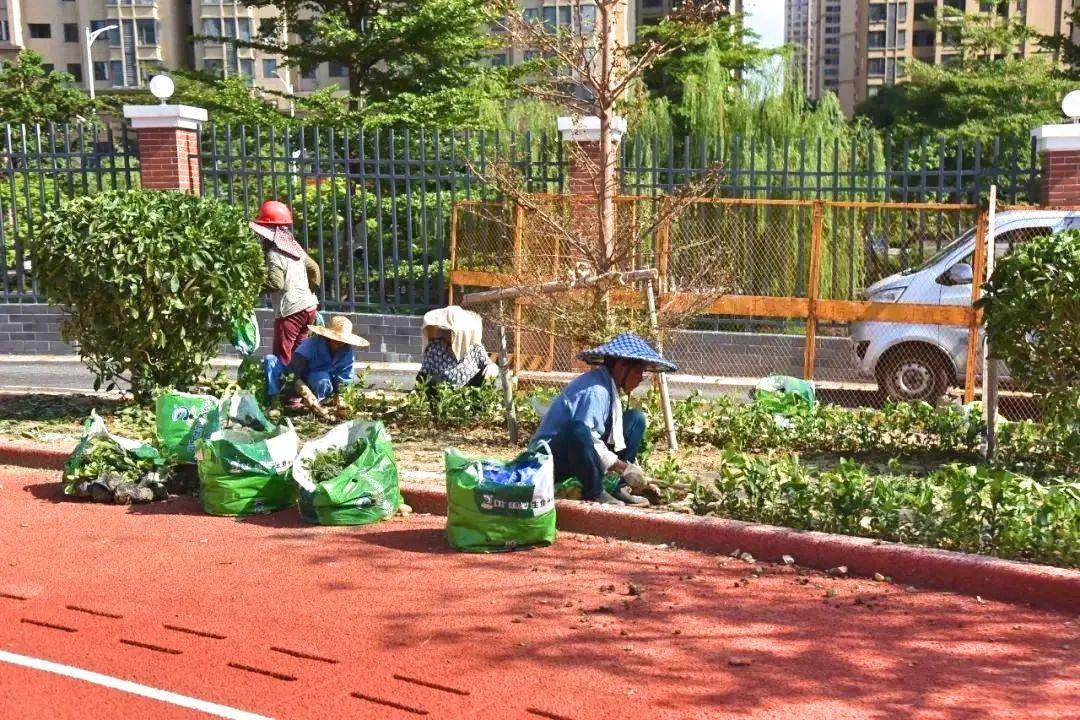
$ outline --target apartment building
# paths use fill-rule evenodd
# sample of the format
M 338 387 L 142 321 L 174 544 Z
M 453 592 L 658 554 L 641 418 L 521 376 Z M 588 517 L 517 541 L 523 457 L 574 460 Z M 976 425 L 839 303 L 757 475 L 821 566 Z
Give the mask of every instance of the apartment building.
M 927 19 L 937 17 L 946 6 L 969 14 L 996 13 L 1001 17 L 1019 19 L 1045 35 L 1066 30 L 1064 15 L 1072 8 L 1072 0 L 1014 0 L 1001 4 L 987 0 L 787 0 L 787 7 L 797 15 L 789 17 L 787 36 L 789 44 L 798 45 L 796 58 L 806 57 L 804 77 L 809 97 L 818 97 L 825 91 L 833 91 L 849 116 L 861 102 L 879 92 L 881 87 L 905 81 L 907 62 L 913 58 L 932 64 L 949 63 L 956 55 L 955 41 L 948 29 L 936 29 Z M 1015 48 L 1015 57 L 1024 57 L 1040 52 L 1037 42 L 1033 40 Z
M 633 0 L 630 4 L 633 8 L 635 17 L 632 24 L 635 28 L 659 23 L 671 10 L 678 6 L 680 0 Z M 743 9 L 743 0 L 726 0 L 727 11 L 731 13 L 741 13 Z
M 818 70 L 817 55 L 817 0 L 785 0 L 785 22 L 784 43 L 792 49 L 791 67 L 794 73 L 794 79 L 802 85 L 805 93 L 809 96 L 817 96 L 817 74 Z
M 860 100 L 859 82 L 864 44 L 858 32 L 859 19 L 867 0 L 818 0 L 817 45 L 818 49 L 817 92 L 813 95 L 818 98 L 824 91 L 831 91 L 836 95 L 845 113 L 851 115 Z
M 861 3 L 857 37 L 863 44 L 859 51 L 855 82 L 855 105 L 874 95 L 884 86 L 902 81 L 905 76 L 904 65 L 910 57 L 932 64 L 947 64 L 957 56 L 956 40 L 946 28 L 935 29 L 928 19 L 932 19 L 947 6 L 970 14 L 995 13 L 1002 18 L 1018 20 L 1044 34 L 1060 33 L 1065 26 L 1065 13 L 1071 9 L 1071 0 L 1012 0 L 1000 4 L 983 0 L 944 0 L 913 2 L 891 1 Z M 1036 38 L 1014 48 L 1014 57 L 1021 58 L 1042 52 Z
M 0 59 L 13 56 L 28 47 L 40 53 L 51 67 L 69 72 L 80 82 L 86 83 L 89 73 L 97 87 L 135 87 L 143 83 L 146 68 L 174 64 L 185 65 L 189 58 L 189 23 L 182 21 L 188 11 L 185 0 L 97 0 L 93 2 L 69 0 L 0 0 Z M 115 25 L 92 46 L 91 67 L 86 67 L 85 47 L 87 27 L 93 30 Z
M 227 43 L 192 39 L 200 36 L 249 39 L 258 32 L 261 20 L 278 15 L 275 8 L 250 8 L 235 0 L 0 0 L 0 60 L 12 57 L 25 48 L 40 52 L 49 66 L 69 72 L 81 83 L 93 82 L 96 90 L 142 87 L 156 68 L 197 68 L 225 76 L 245 78 L 256 87 L 279 93 L 305 93 L 330 84 L 346 85 L 348 77 L 347 67 L 331 61 L 305 72 L 283 66 L 279 57 Z M 574 13 L 575 0 L 519 0 L 524 15 L 554 27 L 573 27 L 586 33 L 595 24 L 595 7 L 583 4 L 580 13 Z M 626 0 L 617 20 L 617 41 L 624 45 L 634 41 L 637 25 L 657 22 L 680 0 Z M 509 49 L 491 54 L 492 65 L 513 64 L 528 58 L 528 51 Z M 91 45 L 91 68 L 85 68 L 86 29 L 95 30 L 115 25 Z M 730 0 L 731 11 L 741 10 L 741 0 Z
M 576 0 L 518 0 L 518 4 L 526 20 L 543 24 L 549 30 L 569 29 L 575 33 L 590 34 L 595 30 L 597 18 L 596 7 Z M 632 42 L 637 24 L 637 4 L 647 0 L 632 1 L 621 3 L 622 7 L 616 15 L 616 41 L 624 45 Z M 490 53 L 489 62 L 495 66 L 512 65 L 531 59 L 535 51 L 522 48 L 508 47 Z

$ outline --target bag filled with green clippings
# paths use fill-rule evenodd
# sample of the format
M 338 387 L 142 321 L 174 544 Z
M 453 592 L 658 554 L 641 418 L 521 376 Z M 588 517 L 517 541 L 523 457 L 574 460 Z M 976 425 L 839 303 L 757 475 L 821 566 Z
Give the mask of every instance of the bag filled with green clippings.
M 319 438 L 305 443 L 293 464 L 292 475 L 298 490 L 298 509 L 303 520 L 324 525 L 361 525 L 377 522 L 391 517 L 402 504 L 397 467 L 390 436 L 381 422 L 351 421 L 338 425 Z
M 63 494 L 92 499 L 97 502 L 118 502 L 122 504 L 133 502 L 147 502 L 165 497 L 165 487 L 162 478 L 165 462 L 155 447 L 142 441 L 118 436 L 109 432 L 102 418 L 93 410 L 85 422 L 82 438 L 65 464 L 63 474 Z
M 772 412 L 783 415 L 793 412 L 812 409 L 816 403 L 816 391 L 814 383 L 810 381 L 788 376 L 774 375 L 762 379 L 755 388 L 754 397 L 755 403 Z
M 155 422 L 157 434 L 168 457 L 178 463 L 194 462 L 196 440 L 200 439 L 209 429 L 205 417 L 218 408 L 218 399 L 213 396 L 178 392 L 170 392 L 159 395 L 155 404 Z
M 261 337 L 257 317 L 254 312 L 235 321 L 231 329 L 230 342 L 240 355 L 241 360 L 237 373 L 237 384 L 244 391 L 250 393 L 260 402 L 266 402 L 266 381 L 262 366 L 262 360 L 255 355 L 261 344 Z
M 509 462 L 466 458 L 453 448 L 445 450 L 447 493 L 447 537 L 452 547 L 469 552 L 495 552 L 552 544 L 556 536 L 556 521 L 552 454 L 546 443 L 539 443 Z
M 199 498 L 204 512 L 215 515 L 248 515 L 269 513 L 291 506 L 296 498 L 295 486 L 290 477 L 292 464 L 298 452 L 298 437 L 290 421 L 286 420 L 286 424 L 267 432 L 244 427 L 218 430 L 196 443 L 196 457 L 200 486 Z
M 178 392 L 168 392 L 158 396 L 155 406 L 156 430 L 168 459 L 176 463 L 190 463 L 195 461 L 196 442 L 221 429 L 237 426 L 267 432 L 273 429 L 273 425 L 266 419 L 256 399 L 248 393 L 231 393 L 220 399 L 211 396 Z

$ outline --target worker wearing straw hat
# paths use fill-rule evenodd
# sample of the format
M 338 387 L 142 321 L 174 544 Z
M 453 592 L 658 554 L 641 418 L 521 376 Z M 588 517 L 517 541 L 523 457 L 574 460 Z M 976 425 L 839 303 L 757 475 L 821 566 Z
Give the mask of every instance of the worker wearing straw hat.
M 306 407 L 325 419 L 329 419 L 330 413 L 326 406 L 331 398 L 334 410 L 341 416 L 348 412 L 342 400 L 341 391 L 356 380 L 354 371 L 355 349 L 369 346 L 368 341 L 352 332 L 352 322 L 345 316 L 333 316 L 326 326 L 308 326 L 309 336 L 295 350 L 291 361 L 286 365 L 275 355 L 268 356 L 263 363 L 266 371 L 268 395 L 286 394 L 286 408 L 296 409 Z M 291 387 L 282 387 L 282 379 L 289 372 L 297 378 Z
M 646 430 L 646 416 L 640 409 L 623 410 L 620 392 L 630 393 L 640 385 L 645 372 L 675 371 L 676 366 L 664 358 L 643 339 L 634 333 L 623 333 L 605 344 L 581 353 L 578 358 L 597 367 L 575 379 L 553 400 L 531 442 L 546 441 L 553 453 L 555 481 L 559 483 L 574 477 L 582 484 L 582 498 L 605 504 L 649 505 L 648 499 L 630 493 L 645 488 L 648 479 L 635 461 Z M 620 476 L 613 493 L 605 492 L 603 482 L 605 472 Z

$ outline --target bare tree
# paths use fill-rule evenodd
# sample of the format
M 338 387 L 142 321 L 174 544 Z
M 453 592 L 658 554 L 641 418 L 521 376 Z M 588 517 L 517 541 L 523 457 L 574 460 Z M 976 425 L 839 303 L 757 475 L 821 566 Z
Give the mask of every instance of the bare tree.
M 580 175 L 572 179 L 572 195 L 555 198 L 528 193 L 519 173 L 508 162 L 494 162 L 471 169 L 518 210 L 514 212 L 477 208 L 488 223 L 505 225 L 501 236 L 521 250 L 513 269 L 516 284 L 524 287 L 566 277 L 571 289 L 555 298 L 547 294 L 530 299 L 542 322 L 527 322 L 516 316 L 512 322 L 564 337 L 579 345 L 609 334 L 616 326 L 647 330 L 647 313 L 626 310 L 635 303 L 613 303 L 622 287 L 621 272 L 655 266 L 664 249 L 660 230 L 680 221 L 693 200 L 712 189 L 721 168 L 705 170 L 691 182 L 657 201 L 620 201 L 617 168 L 618 109 L 628 103 L 642 82 L 642 75 L 660 60 L 682 48 L 696 33 L 703 35 L 726 9 L 724 2 L 684 0 L 663 22 L 680 23 L 681 33 L 663 33 L 660 40 L 637 43 L 620 40 L 620 28 L 625 28 L 627 0 L 571 0 L 569 25 L 524 15 L 513 0 L 490 0 L 491 11 L 503 17 L 499 27 L 509 46 L 531 56 L 532 69 L 521 83 L 525 94 L 554 104 L 574 118 L 597 116 L 596 146 L 571 141 L 567 146 L 571 165 Z M 692 270 L 684 263 L 678 289 L 697 292 L 700 303 L 708 304 L 723 291 L 726 265 L 723 258 L 708 258 L 705 252 Z M 659 308 L 660 327 L 675 327 L 699 309 L 684 296 Z M 574 291 L 574 280 L 590 280 L 587 290 Z

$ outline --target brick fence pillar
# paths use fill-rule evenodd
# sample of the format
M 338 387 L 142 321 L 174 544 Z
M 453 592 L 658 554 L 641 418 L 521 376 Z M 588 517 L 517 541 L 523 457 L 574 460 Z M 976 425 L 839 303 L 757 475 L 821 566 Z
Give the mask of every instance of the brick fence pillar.
M 602 179 L 600 175 L 600 119 L 596 116 L 585 116 L 580 118 L 558 117 L 558 129 L 566 146 L 566 156 L 568 161 L 567 190 L 572 199 L 570 209 L 571 225 L 577 235 L 586 240 L 591 236 L 598 236 L 597 202 L 602 188 Z M 625 118 L 614 117 L 611 129 L 613 143 L 616 149 L 626 130 Z
M 1031 132 L 1036 141 L 1036 146 L 1041 158 L 1043 174 L 1039 201 L 1046 207 L 1080 207 L 1080 124 L 1062 124 L 1044 125 Z
M 199 123 L 207 121 L 208 115 L 206 109 L 189 106 L 160 104 L 162 105 L 124 105 L 124 116 L 131 121 L 131 125 L 137 136 L 141 183 L 143 189 L 176 190 L 201 195 L 201 174 L 198 141 Z

